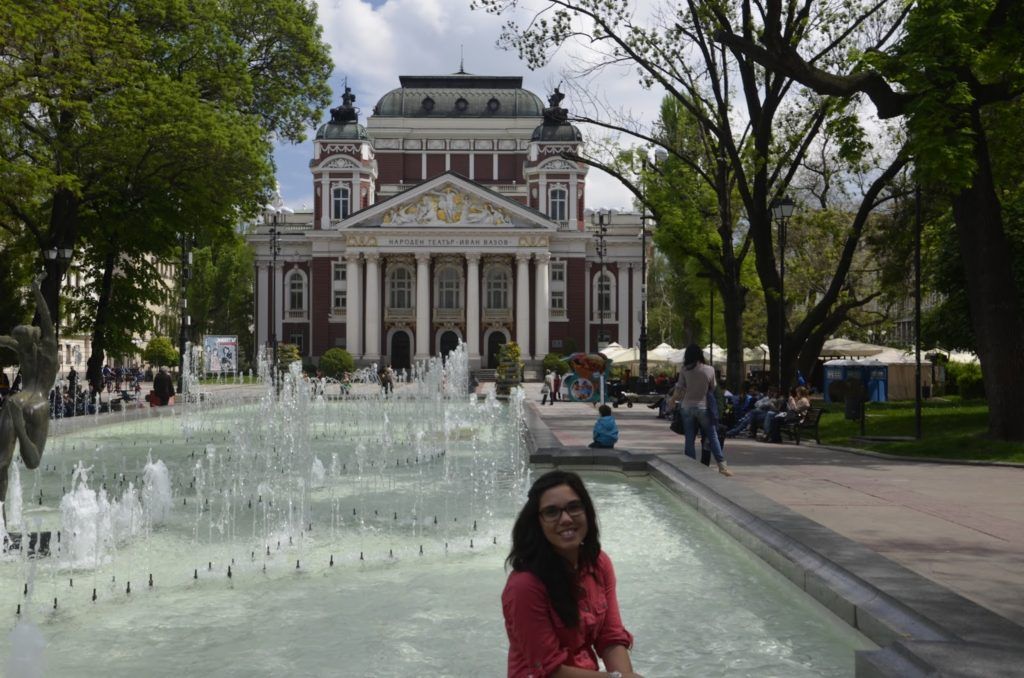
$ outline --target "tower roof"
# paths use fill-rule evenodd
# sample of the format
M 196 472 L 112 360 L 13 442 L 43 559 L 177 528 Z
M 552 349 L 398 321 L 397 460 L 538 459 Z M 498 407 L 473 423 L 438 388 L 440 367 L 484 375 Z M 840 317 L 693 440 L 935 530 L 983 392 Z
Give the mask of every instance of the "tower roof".
M 374 115 L 389 117 L 470 117 L 486 118 L 539 117 L 543 110 L 543 103 L 538 96 L 522 87 L 522 76 L 481 76 L 459 72 L 455 74 L 430 76 L 400 76 L 401 87 L 386 93 L 374 107 Z
M 351 89 L 346 85 L 342 98 L 342 105 L 331 110 L 331 119 L 317 130 L 315 139 L 353 139 L 364 140 L 368 139 L 367 133 L 364 127 L 358 123 L 358 109 L 352 105 L 357 98 L 351 93 Z

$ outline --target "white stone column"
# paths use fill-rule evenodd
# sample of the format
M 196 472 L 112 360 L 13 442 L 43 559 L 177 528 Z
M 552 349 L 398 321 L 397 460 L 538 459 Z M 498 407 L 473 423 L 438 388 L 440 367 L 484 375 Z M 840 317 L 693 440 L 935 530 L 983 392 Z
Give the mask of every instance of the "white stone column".
M 270 266 L 266 263 L 260 263 L 257 267 L 256 313 L 257 321 L 257 346 L 266 346 L 269 341 L 269 329 L 270 325 L 268 309 L 269 294 Z
M 430 282 L 429 271 L 430 257 L 429 253 L 417 253 L 416 258 L 417 263 L 416 286 L 416 305 L 415 360 L 426 360 L 429 356 L 430 316 Z
M 550 254 L 546 253 L 535 254 L 535 304 L 534 308 L 535 314 L 535 360 L 542 360 L 548 352 L 550 312 L 549 305 L 549 282 L 550 278 L 549 269 Z
M 330 214 L 331 205 L 330 184 L 327 172 L 326 171 L 320 176 L 321 199 L 321 229 L 328 229 L 330 225 L 331 212 Z
M 529 282 L 529 263 L 530 253 L 518 253 L 516 257 L 517 266 L 516 283 L 516 339 L 523 359 L 528 359 L 531 354 L 530 349 L 530 326 L 529 321 L 530 317 Z
M 361 269 L 358 253 L 349 253 L 345 255 L 346 265 L 346 350 L 355 358 L 361 357 L 361 348 L 360 335 L 362 326 L 360 285 L 361 275 Z
M 278 261 L 274 268 L 274 274 L 273 297 L 271 301 L 271 314 L 274 330 L 274 335 L 279 343 L 285 340 L 282 336 L 283 330 L 283 305 L 279 302 L 284 298 L 285 294 L 283 279 L 283 272 L 284 262 Z
M 635 264 L 631 264 L 632 294 L 632 310 L 631 316 L 632 336 L 639 347 L 641 318 L 644 311 L 644 307 L 642 301 L 643 284 L 641 267 Z
M 467 263 L 467 297 L 466 334 L 468 355 L 471 368 L 480 366 L 480 278 L 479 267 L 480 255 L 476 253 L 467 253 L 466 257 Z
M 578 179 L 575 173 L 570 176 L 568 194 L 567 216 L 569 223 L 569 228 L 574 231 L 578 229 L 577 221 L 578 217 L 577 207 L 578 203 Z
M 631 346 L 629 335 L 630 322 L 629 311 L 629 277 L 627 273 L 626 265 L 619 263 L 617 267 L 616 282 L 617 300 L 616 307 L 616 311 L 618 323 L 618 343 L 625 347 Z
M 537 209 L 544 214 L 550 217 L 547 190 L 547 182 L 546 175 L 542 172 L 539 177 L 538 200 Z
M 380 359 L 380 325 L 381 321 L 379 252 L 365 253 L 366 266 L 365 323 L 365 341 L 364 358 L 369 361 L 375 361 Z
M 350 215 L 361 209 L 361 187 L 360 176 L 358 173 L 354 173 L 351 180 L 350 191 L 350 201 L 348 214 Z

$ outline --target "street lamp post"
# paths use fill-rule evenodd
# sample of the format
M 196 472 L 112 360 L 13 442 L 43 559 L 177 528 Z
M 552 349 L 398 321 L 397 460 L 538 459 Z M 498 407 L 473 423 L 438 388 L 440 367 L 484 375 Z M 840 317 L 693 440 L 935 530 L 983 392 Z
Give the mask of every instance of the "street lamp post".
M 192 275 L 193 254 L 191 250 L 192 240 L 190 235 L 183 233 L 180 235 L 181 251 L 180 290 L 180 320 L 179 343 L 179 365 L 177 387 L 177 394 L 184 394 L 184 374 L 186 346 L 188 335 L 188 330 L 191 318 L 188 314 L 187 287 Z
M 272 208 L 271 217 L 272 226 L 269 232 L 272 259 L 271 280 L 271 305 L 270 330 L 272 353 L 272 382 L 276 394 L 278 381 L 278 338 L 276 333 L 277 315 L 277 297 L 276 282 L 277 258 L 280 251 L 280 230 L 278 226 L 279 212 L 276 208 Z
M 641 381 L 644 385 L 645 391 L 648 391 L 648 356 L 647 333 L 647 229 L 646 221 L 649 217 L 647 209 L 647 193 L 645 187 L 641 218 L 641 285 L 640 334 L 639 338 L 640 358 L 639 368 Z M 667 159 L 668 153 L 664 148 L 657 148 L 654 152 L 655 166 L 662 164 Z
M 611 219 L 611 214 L 605 210 L 592 213 L 592 223 L 595 229 L 596 248 L 600 264 L 599 281 L 597 287 L 597 303 L 599 315 L 598 351 L 601 347 L 601 343 L 605 336 L 604 325 L 604 300 L 602 296 L 602 291 L 605 280 L 604 263 L 604 258 L 606 254 L 606 242 L 607 232 Z
M 73 248 L 65 247 L 51 247 L 44 251 L 44 255 L 47 261 L 52 262 L 57 262 L 58 271 L 62 273 L 62 269 L 67 266 L 72 259 L 74 253 Z M 60 324 L 61 316 L 59 311 L 60 295 L 59 283 L 58 285 L 57 302 L 57 306 L 51 313 L 53 319 L 55 339 L 60 355 L 60 364 L 63 365 L 64 359 L 63 351 L 60 347 Z
M 780 395 L 784 393 L 784 382 L 783 359 L 785 327 L 785 290 L 784 286 L 785 276 L 785 251 L 788 222 L 795 209 L 795 202 L 788 196 L 772 200 L 771 207 L 772 218 L 777 222 L 779 230 L 779 257 L 780 267 L 779 290 L 779 308 L 778 367 L 779 371 L 778 380 Z

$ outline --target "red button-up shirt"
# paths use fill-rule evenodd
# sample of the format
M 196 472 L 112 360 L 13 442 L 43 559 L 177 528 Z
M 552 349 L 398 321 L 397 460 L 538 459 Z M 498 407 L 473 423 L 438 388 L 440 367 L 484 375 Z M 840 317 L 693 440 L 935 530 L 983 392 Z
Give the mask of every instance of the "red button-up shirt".
M 616 594 L 616 581 L 613 567 L 609 557 L 602 551 L 594 567 L 578 573 L 576 584 L 578 600 L 579 622 L 576 627 L 566 627 L 553 607 L 543 582 L 532 573 L 515 571 L 510 574 L 502 596 L 505 624 L 510 643 L 508 658 L 508 678 L 546 678 L 562 665 L 598 670 L 598 657 L 611 645 L 619 644 L 628 648 L 632 646 L 633 637 L 622 625 Z

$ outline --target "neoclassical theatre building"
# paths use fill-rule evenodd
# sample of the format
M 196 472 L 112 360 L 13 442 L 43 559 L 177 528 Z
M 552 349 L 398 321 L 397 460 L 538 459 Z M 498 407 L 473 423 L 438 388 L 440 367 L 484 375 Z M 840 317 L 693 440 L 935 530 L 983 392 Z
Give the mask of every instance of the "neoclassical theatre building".
M 609 340 L 630 347 L 639 341 L 641 298 L 641 221 L 639 215 L 613 214 L 602 252 L 585 200 L 586 165 L 564 159 L 583 143 L 579 130 L 569 123 L 557 89 L 546 107 L 537 95 L 522 88 L 522 77 L 479 76 L 461 73 L 442 76 L 402 76 L 399 87 L 382 96 L 362 126 L 349 88 L 315 137 L 310 165 L 315 197 L 312 210 L 270 209 L 248 238 L 256 253 L 256 341 L 261 345 L 290 341 L 314 361 L 331 347 L 345 347 L 360 364 L 389 364 L 398 369 L 466 342 L 473 368 L 494 368 L 499 345 L 516 340 L 526 361 L 535 364 L 549 352 L 594 351 Z

